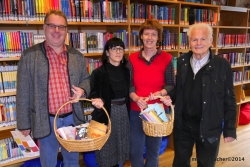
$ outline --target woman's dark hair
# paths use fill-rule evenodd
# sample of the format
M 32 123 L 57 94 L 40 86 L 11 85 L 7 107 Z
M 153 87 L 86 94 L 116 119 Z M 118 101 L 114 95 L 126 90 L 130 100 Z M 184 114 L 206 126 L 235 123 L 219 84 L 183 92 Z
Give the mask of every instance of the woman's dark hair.
M 109 62 L 108 58 L 109 59 L 106 53 L 106 51 L 107 51 L 112 48 L 118 46 L 123 47 L 121 48 L 125 49 L 125 45 L 123 41 L 120 38 L 114 37 L 110 39 L 109 39 L 106 43 L 104 47 L 103 53 L 102 56 L 102 60 L 103 64 L 107 63 Z M 126 65 L 127 61 L 125 57 L 123 55 L 123 58 L 121 62 L 121 64 Z

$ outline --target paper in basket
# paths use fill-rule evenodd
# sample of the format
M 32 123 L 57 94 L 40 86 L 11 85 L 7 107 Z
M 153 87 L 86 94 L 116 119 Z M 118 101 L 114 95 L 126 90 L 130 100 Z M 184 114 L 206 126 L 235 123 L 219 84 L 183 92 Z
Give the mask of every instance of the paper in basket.
M 106 125 L 93 120 L 91 120 L 88 127 L 87 137 L 91 139 L 100 137 L 105 135 L 107 131 L 107 127 Z
M 157 103 L 153 104 L 151 104 L 147 106 L 149 107 L 142 111 L 143 112 L 148 112 L 153 110 L 154 111 L 155 111 L 157 116 L 164 122 L 168 122 L 169 120 L 170 119 L 166 116 L 164 108 L 162 102 L 161 104 Z

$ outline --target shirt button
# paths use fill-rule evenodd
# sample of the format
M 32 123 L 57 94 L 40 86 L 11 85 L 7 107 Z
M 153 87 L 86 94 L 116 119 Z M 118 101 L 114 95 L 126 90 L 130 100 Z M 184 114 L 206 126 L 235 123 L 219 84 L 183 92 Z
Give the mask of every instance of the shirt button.
M 202 85 L 205 86 L 205 84 Z
M 206 104 L 206 102 L 203 103 Z

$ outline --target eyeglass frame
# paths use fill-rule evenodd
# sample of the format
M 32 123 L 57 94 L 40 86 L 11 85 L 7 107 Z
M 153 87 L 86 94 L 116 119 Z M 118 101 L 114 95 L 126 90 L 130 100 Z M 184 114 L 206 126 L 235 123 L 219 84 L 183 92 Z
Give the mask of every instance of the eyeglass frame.
M 46 27 L 47 25 L 49 29 L 51 29 L 55 30 L 57 27 L 59 31 L 66 31 L 67 27 L 68 26 L 61 25 L 57 25 L 53 24 L 45 23 Z
M 116 48 L 118 47 L 110 47 L 109 49 L 114 53 L 118 53 L 118 49 L 119 51 L 119 53 L 124 53 L 125 49 L 122 47 Z

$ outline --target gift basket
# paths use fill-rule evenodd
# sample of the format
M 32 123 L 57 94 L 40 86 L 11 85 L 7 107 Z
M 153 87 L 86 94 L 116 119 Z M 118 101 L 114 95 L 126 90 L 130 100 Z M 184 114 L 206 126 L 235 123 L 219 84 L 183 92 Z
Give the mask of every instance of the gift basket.
M 143 129 L 144 133 L 148 136 L 159 137 L 167 136 L 171 134 L 173 129 L 174 119 L 174 109 L 172 105 L 170 107 L 170 115 L 167 115 L 165 112 L 161 114 L 166 114 L 164 115 L 168 118 L 168 122 L 162 122 L 164 121 L 158 122 L 156 122 L 146 121 L 146 119 L 142 119 Z M 164 98 L 161 96 L 155 96 L 158 98 Z M 155 117 L 154 115 L 152 119 L 159 119 Z M 142 114 L 143 110 L 141 110 L 141 114 Z M 143 117 L 140 115 L 141 119 Z M 148 100 L 147 98 L 146 101 Z
M 59 134 L 56 133 L 57 128 L 56 121 L 57 116 L 60 110 L 66 105 L 72 102 L 73 101 L 69 101 L 65 103 L 57 110 L 54 120 L 54 132 L 56 137 L 59 142 L 64 148 L 70 152 L 86 152 L 90 151 L 99 150 L 101 149 L 108 139 L 110 135 L 111 131 L 111 122 L 108 113 L 104 107 L 102 108 L 107 116 L 108 118 L 107 132 L 103 136 L 91 139 L 75 140 L 67 140 L 60 137 Z M 80 98 L 77 100 L 81 101 L 83 100 L 91 102 L 91 100 L 83 98 Z

